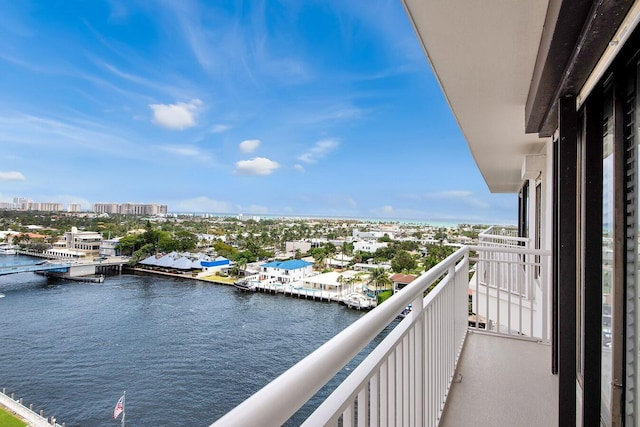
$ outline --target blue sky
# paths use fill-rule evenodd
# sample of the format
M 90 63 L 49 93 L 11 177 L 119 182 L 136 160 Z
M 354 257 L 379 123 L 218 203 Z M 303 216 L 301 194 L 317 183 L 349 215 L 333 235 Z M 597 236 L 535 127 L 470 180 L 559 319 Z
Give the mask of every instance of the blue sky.
M 303 216 L 308 215 L 433 221 L 516 222 L 516 196 L 489 193 L 417 40 L 400 0 L 262 1 L 11 1 L 0 4 L 0 201 L 22 196 L 42 202 L 81 203 L 86 210 L 94 203 L 115 202 L 163 203 L 173 212 L 209 212 Z

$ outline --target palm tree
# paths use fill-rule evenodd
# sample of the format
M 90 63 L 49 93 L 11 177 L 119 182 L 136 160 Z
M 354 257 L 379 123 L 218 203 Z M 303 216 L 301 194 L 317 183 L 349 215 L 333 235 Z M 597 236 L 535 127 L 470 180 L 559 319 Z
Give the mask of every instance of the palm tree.
M 321 270 L 322 268 L 322 267 L 327 257 L 327 255 L 325 251 L 318 251 L 314 253 L 314 259 L 318 265 Z
M 388 286 L 392 284 L 392 282 L 389 277 L 385 269 L 383 268 L 377 268 L 372 270 L 369 276 L 369 281 L 368 279 L 367 285 L 373 285 L 376 294 L 381 290 L 385 290 Z
M 339 275 L 336 280 L 337 282 L 341 284 L 341 294 L 344 293 L 344 286 L 347 280 L 343 275 Z

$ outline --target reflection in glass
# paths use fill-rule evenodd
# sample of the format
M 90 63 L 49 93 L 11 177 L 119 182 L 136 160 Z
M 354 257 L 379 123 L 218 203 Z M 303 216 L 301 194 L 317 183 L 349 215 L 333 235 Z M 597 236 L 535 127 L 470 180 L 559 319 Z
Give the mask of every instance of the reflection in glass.
M 610 90 L 608 96 L 604 96 L 607 101 L 604 107 L 603 134 L 603 185 L 602 250 L 602 352 L 601 382 L 602 386 L 602 401 L 601 412 L 604 419 L 609 419 L 611 394 L 612 352 L 612 329 L 611 292 L 613 284 L 613 226 L 614 210 L 613 137 L 612 97 Z

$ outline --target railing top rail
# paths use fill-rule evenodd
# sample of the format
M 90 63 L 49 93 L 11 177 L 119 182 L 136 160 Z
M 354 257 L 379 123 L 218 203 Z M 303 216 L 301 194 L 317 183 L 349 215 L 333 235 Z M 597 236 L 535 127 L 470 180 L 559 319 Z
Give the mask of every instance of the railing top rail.
M 511 253 L 529 255 L 550 256 L 552 252 L 550 250 L 538 249 L 531 249 L 524 247 L 485 246 L 479 245 L 470 245 L 466 247 L 471 251 L 480 252 Z
M 210 426 L 243 426 L 252 425 L 258 420 L 269 420 L 270 425 L 282 425 L 374 338 L 408 305 L 432 283 L 445 273 L 469 252 L 468 247 L 462 247 L 433 268 L 423 274 L 390 299 L 348 327 L 239 405 Z M 437 293 L 441 288 L 437 288 L 432 293 Z
M 503 234 L 508 231 L 513 233 L 517 233 L 517 227 L 513 226 L 503 226 L 491 225 L 490 227 L 480 233 L 481 234 Z
M 515 228 L 500 226 L 490 226 L 489 228 L 479 233 L 478 237 L 480 241 L 484 240 L 493 241 L 497 240 L 511 242 L 521 242 L 525 243 L 530 242 L 531 239 L 527 237 L 521 237 L 517 236 L 518 230 Z

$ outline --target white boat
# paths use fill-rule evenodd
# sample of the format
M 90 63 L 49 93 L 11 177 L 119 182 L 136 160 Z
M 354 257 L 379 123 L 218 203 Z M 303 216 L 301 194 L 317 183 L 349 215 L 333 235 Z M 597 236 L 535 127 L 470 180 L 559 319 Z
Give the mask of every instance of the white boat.
M 252 292 L 257 290 L 257 282 L 248 280 L 241 280 L 234 282 L 234 287 L 239 290 Z
M 367 310 L 371 309 L 375 307 L 374 301 L 361 294 L 356 293 L 352 293 L 345 297 L 340 301 L 348 307 L 360 310 Z
M 0 255 L 13 255 L 17 254 L 17 250 L 19 246 L 6 243 L 0 243 Z

